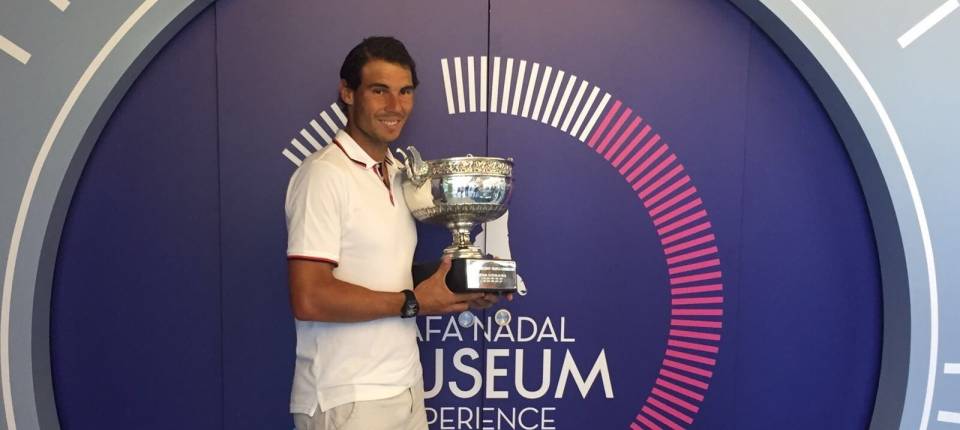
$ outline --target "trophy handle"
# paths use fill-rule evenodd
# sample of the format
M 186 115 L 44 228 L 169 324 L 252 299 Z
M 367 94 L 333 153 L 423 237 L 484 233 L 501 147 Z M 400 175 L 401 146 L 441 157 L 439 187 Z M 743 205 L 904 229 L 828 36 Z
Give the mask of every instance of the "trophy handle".
M 406 152 L 399 148 L 395 149 L 403 164 L 400 170 L 404 171 L 408 178 L 414 185 L 418 187 L 426 181 L 427 175 L 429 168 L 428 164 L 424 162 L 419 152 L 413 145 L 406 147 L 410 155 Z

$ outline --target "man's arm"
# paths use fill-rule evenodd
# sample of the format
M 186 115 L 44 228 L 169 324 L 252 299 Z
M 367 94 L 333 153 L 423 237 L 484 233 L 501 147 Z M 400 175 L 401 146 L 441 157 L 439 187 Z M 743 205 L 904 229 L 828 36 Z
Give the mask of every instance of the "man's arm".
M 288 263 L 291 303 L 294 315 L 298 320 L 336 322 L 357 322 L 389 317 L 398 317 L 404 301 L 404 294 L 400 292 L 386 292 L 376 291 L 337 279 L 333 274 L 334 267 L 331 263 L 298 259 L 290 259 Z M 450 267 L 449 259 L 444 259 L 437 271 L 429 278 L 420 283 L 414 291 L 419 303 L 421 315 L 431 315 L 463 311 L 467 309 L 469 302 L 482 298 L 483 293 L 457 294 L 452 293 L 445 284 L 445 277 Z

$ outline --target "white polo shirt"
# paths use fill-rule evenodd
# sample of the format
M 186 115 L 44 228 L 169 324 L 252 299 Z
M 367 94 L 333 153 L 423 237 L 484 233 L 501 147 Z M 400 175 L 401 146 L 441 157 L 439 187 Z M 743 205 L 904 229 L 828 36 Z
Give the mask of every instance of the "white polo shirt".
M 378 164 L 342 129 L 333 143 L 305 159 L 290 179 L 285 204 L 288 235 L 287 257 L 329 262 L 336 265 L 333 274 L 337 279 L 379 291 L 399 292 L 413 287 L 411 268 L 417 237 L 414 220 L 404 201 L 397 169 L 398 162 L 389 155 L 384 163 L 391 185 L 389 190 L 381 178 Z M 421 374 L 415 319 L 402 319 L 398 316 L 365 322 L 343 323 L 296 321 L 297 339 L 295 372 L 290 407 L 291 413 L 314 414 L 318 403 L 322 412 L 348 402 L 387 398 L 399 394 L 419 380 Z

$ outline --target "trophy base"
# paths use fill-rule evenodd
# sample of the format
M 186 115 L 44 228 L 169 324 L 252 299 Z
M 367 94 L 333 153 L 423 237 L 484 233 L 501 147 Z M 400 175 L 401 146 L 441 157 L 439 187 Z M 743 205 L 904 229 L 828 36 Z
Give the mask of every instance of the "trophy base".
M 446 284 L 453 293 L 470 293 L 479 292 L 501 294 L 513 293 L 517 291 L 517 274 L 515 261 L 489 258 L 452 258 L 451 263 L 451 268 L 446 277 Z M 415 263 L 413 267 L 414 284 L 416 285 L 433 275 L 439 266 L 440 261 L 425 263 Z

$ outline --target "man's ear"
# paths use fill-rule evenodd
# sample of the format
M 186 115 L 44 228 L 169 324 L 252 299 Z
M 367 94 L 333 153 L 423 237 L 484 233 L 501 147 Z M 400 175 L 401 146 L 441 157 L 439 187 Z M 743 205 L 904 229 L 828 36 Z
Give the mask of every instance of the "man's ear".
M 345 80 L 341 79 L 339 85 L 339 92 L 341 100 L 348 105 L 352 105 L 354 102 L 354 90 L 350 88 Z

